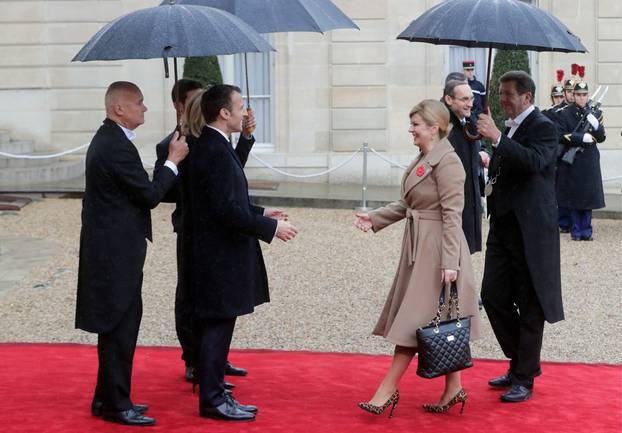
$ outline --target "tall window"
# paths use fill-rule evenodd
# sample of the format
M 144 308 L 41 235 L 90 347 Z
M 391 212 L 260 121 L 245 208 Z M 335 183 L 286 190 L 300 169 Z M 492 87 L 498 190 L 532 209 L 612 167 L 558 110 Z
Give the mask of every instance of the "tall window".
M 274 150 L 273 137 L 273 108 L 272 97 L 274 61 L 274 56 L 270 53 L 248 53 L 247 57 L 248 71 L 248 82 L 250 90 L 250 106 L 254 110 L 257 123 L 257 127 L 255 133 L 256 143 L 252 149 L 257 150 Z M 224 83 L 237 85 L 241 88 L 245 103 L 247 98 L 244 53 L 230 56 L 221 56 L 220 61 Z

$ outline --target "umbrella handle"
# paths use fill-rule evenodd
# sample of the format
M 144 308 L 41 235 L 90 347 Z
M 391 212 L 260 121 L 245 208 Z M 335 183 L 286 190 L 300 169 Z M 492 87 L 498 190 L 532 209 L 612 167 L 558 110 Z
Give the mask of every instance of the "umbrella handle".
M 478 133 L 479 134 L 474 134 L 476 135 L 470 133 L 469 129 L 471 125 L 470 121 L 467 120 L 463 127 L 463 134 L 465 138 L 469 141 L 476 141 L 482 139 L 482 135 Z

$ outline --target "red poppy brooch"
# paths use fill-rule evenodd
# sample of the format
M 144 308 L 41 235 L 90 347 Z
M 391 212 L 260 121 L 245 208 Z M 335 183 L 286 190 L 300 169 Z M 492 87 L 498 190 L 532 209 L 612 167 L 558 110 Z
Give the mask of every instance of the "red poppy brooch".
M 416 175 L 419 177 L 423 176 L 425 173 L 425 167 L 423 166 L 419 166 L 416 171 Z

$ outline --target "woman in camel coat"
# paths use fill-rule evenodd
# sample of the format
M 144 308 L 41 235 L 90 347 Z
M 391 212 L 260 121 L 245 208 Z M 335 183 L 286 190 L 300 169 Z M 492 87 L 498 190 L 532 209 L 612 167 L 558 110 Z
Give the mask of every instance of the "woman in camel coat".
M 468 245 L 461 227 L 461 216 L 464 204 L 464 188 L 465 174 L 461 161 L 446 138 L 449 126 L 449 111 L 439 101 L 425 100 L 413 108 L 410 113 L 411 125 L 409 130 L 421 151 L 405 172 L 402 183 L 400 200 L 366 214 L 357 214 L 356 226 L 365 232 L 371 229 L 376 232 L 396 222 L 406 219 L 400 260 L 394 281 L 373 334 L 382 336 L 396 346 L 392 364 L 383 381 L 370 401 L 358 404 L 362 409 L 378 414 L 392 404 L 391 414 L 399 398 L 398 383 L 417 351 L 416 330 L 430 322 L 436 314 L 440 289 L 456 280 L 458 291 L 461 316 L 471 315 L 471 339 L 478 338 L 480 331 L 480 322 L 478 314 L 478 294 L 475 284 Z M 456 403 L 465 403 L 467 396 L 462 388 L 460 371 L 446 375 L 445 389 L 437 404 L 423 405 L 427 412 L 445 412 Z

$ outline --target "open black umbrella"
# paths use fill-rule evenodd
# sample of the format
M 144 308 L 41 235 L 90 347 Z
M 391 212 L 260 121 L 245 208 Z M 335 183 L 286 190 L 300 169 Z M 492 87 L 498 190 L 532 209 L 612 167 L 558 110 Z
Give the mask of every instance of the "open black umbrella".
M 489 49 L 486 82 L 486 94 L 484 98 L 484 111 L 488 110 L 488 97 L 493 48 L 514 50 L 521 49 L 536 51 L 577 52 L 588 52 L 578 37 L 554 16 L 534 6 L 518 0 L 447 0 L 425 12 L 411 23 L 397 38 L 415 42 L 422 42 L 440 45 L 455 45 L 469 47 L 481 47 Z
M 175 80 L 177 83 L 177 57 L 198 57 L 223 54 L 274 51 L 271 45 L 251 27 L 240 19 L 225 11 L 219 9 L 187 5 L 177 5 L 172 1 L 166 5 L 139 10 L 120 17 L 103 27 L 85 44 L 72 61 L 84 61 L 163 58 L 168 78 L 168 58 L 173 56 Z
M 225 10 L 240 18 L 260 33 L 291 32 L 323 32 L 336 29 L 354 28 L 359 29 L 357 25 L 329 0 L 178 0 L 179 4 L 206 6 Z M 247 106 L 250 106 L 250 94 L 248 82 L 248 74 L 247 59 L 245 53 L 245 70 L 247 98 Z

